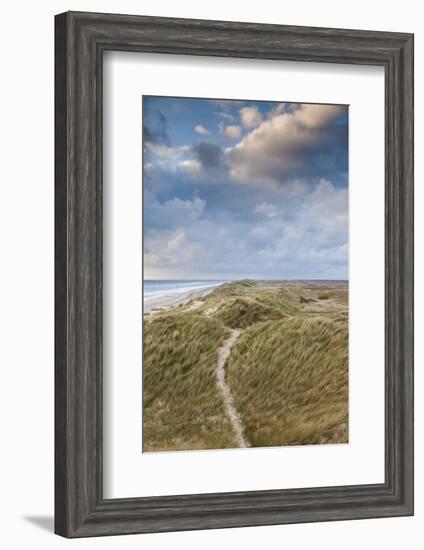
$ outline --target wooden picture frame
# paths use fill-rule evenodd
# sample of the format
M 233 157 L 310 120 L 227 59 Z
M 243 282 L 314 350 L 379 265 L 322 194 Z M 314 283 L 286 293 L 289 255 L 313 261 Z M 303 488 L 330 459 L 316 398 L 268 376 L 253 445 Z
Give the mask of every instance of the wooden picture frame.
M 134 16 L 68 12 L 56 16 L 55 27 L 55 159 L 55 393 L 55 532 L 66 537 L 77 537 L 367 518 L 413 515 L 413 34 L 332 29 Z M 381 484 L 120 499 L 104 499 L 102 485 L 102 107 L 102 55 L 107 50 L 114 50 L 369 65 L 384 66 L 385 77 L 385 482 Z

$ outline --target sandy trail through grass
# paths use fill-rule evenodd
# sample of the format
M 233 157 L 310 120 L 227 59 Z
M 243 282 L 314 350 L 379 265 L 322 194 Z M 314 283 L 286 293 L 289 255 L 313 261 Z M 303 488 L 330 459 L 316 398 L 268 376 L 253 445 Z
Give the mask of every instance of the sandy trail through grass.
M 222 285 L 206 295 L 191 295 L 178 303 L 145 314 L 143 359 L 144 405 L 144 452 L 343 443 L 348 443 L 348 287 L 346 283 L 304 282 L 300 283 L 239 281 Z
M 223 397 L 225 411 L 232 425 L 235 434 L 237 445 L 242 448 L 250 446 L 248 442 L 243 435 L 244 430 L 238 413 L 234 405 L 234 401 L 230 390 L 225 381 L 225 365 L 226 361 L 229 356 L 231 349 L 239 335 L 241 331 L 237 329 L 232 329 L 229 337 L 219 349 L 218 352 L 218 360 L 216 372 L 216 377 L 217 385 Z

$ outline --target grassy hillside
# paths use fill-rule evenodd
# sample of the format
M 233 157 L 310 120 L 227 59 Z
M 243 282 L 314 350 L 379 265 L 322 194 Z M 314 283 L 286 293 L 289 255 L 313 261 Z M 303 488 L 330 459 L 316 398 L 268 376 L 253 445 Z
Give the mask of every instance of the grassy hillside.
M 223 325 L 214 320 L 195 313 L 179 313 L 158 318 L 144 324 L 144 393 L 143 397 L 144 417 L 144 451 L 154 450 L 158 451 L 192 449 L 221 448 L 234 446 L 234 437 L 228 420 L 224 414 L 222 401 L 215 384 L 215 370 L 217 359 L 217 351 L 228 331 Z
M 252 446 L 295 445 L 347 441 L 348 390 L 348 345 L 347 324 L 344 318 L 327 318 L 323 316 L 297 316 L 281 321 L 258 324 L 245 331 L 233 349 L 227 365 L 227 381 L 233 393 L 236 406 L 243 420 L 246 435 Z
M 230 389 L 247 438 L 252 446 L 288 445 L 347 442 L 348 432 L 348 289 L 346 283 L 293 283 L 244 280 L 222 285 L 204 297 L 146 317 L 144 340 L 144 450 L 170 450 L 228 448 L 235 446 L 233 429 L 226 415 L 222 395 L 216 386 L 216 369 L 219 350 L 233 329 L 241 330 L 225 366 L 226 382 Z
M 216 317 L 221 320 L 223 324 L 231 328 L 239 328 L 243 329 L 254 324 L 269 320 L 276 320 L 284 318 L 284 313 L 278 309 L 256 300 L 248 300 L 244 298 L 236 298 L 226 303 L 219 308 Z

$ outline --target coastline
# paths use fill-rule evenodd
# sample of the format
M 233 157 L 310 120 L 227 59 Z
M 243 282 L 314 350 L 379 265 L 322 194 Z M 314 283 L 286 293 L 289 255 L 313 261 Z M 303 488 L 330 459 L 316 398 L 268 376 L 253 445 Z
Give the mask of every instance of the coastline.
M 205 297 L 213 291 L 225 284 L 229 284 L 229 281 L 225 281 L 218 284 L 201 289 L 193 290 L 188 289 L 184 292 L 164 294 L 160 296 L 144 298 L 143 305 L 143 315 L 151 318 L 158 313 L 170 310 L 187 304 L 193 300 L 199 300 Z M 304 286 L 314 288 L 318 288 L 321 284 L 324 288 L 328 286 L 333 287 L 348 285 L 348 281 L 340 280 L 262 280 L 256 280 L 263 290 L 267 289 L 272 291 L 276 286 L 283 285 Z M 197 302 L 194 307 L 201 305 L 201 302 Z M 236 284 L 241 281 L 230 281 Z
M 220 284 L 206 289 L 186 291 L 188 293 L 174 294 L 169 294 L 148 299 L 148 303 L 144 300 L 143 314 L 151 316 L 162 311 L 166 311 L 175 307 L 186 304 L 192 300 L 202 298 L 210 293 L 221 285 Z

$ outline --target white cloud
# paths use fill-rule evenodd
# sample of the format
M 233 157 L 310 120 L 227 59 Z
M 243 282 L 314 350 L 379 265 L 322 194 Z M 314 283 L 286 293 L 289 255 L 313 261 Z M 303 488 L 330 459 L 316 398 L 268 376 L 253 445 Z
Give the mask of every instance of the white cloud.
M 203 135 L 205 135 L 210 134 L 209 130 L 206 129 L 203 125 L 199 124 L 194 128 L 194 129 L 196 133 Z
M 156 232 L 148 237 L 145 242 L 144 263 L 145 277 L 164 277 L 173 275 L 175 269 L 177 274 L 181 273 L 181 266 L 189 264 L 193 256 L 193 250 L 191 244 L 187 239 L 185 231 L 181 229 L 170 231 Z
M 240 118 L 242 123 L 244 127 L 250 129 L 255 127 L 259 125 L 262 121 L 262 115 L 256 107 L 243 107 L 240 111 Z
M 189 146 L 185 146 L 169 147 L 165 145 L 159 145 L 151 143 L 147 143 L 146 148 L 152 153 L 157 156 L 169 158 L 175 158 L 183 154 L 188 152 L 191 148 Z
M 241 127 L 237 125 L 232 125 L 226 126 L 225 127 L 223 123 L 220 123 L 219 126 L 221 132 L 227 139 L 234 140 L 239 139 L 241 135 Z
M 224 210 L 217 218 L 211 217 L 211 208 L 206 211 L 206 203 L 196 195 L 192 200 L 175 200 L 167 201 L 151 212 L 157 222 L 146 239 L 149 271 L 159 270 L 162 277 L 182 276 L 188 272 L 187 278 L 200 276 L 216 278 L 229 276 L 233 278 L 249 277 L 298 278 L 337 278 L 342 279 L 347 277 L 347 233 L 348 193 L 347 188 L 337 188 L 328 180 L 323 179 L 316 185 L 296 183 L 289 192 L 286 187 L 266 190 L 262 196 L 263 200 L 251 205 L 251 216 L 240 220 L 230 212 Z M 164 226 L 159 226 L 159 220 L 166 222 Z M 147 203 L 145 213 L 152 207 Z
M 145 207 L 145 213 L 148 219 L 148 227 L 161 228 L 177 227 L 179 228 L 184 227 L 200 219 L 204 211 L 206 204 L 204 200 L 197 196 L 192 199 L 183 200 L 177 197 L 168 200 L 164 202 L 159 202 L 154 194 L 146 188 L 144 197 Z
M 168 251 L 173 252 L 179 252 L 179 251 L 184 243 L 185 245 L 186 237 L 185 232 L 183 231 L 178 231 L 176 235 L 171 238 L 167 243 L 167 247 Z
M 274 116 L 281 114 L 285 112 L 286 112 L 286 103 L 278 103 L 272 110 L 271 114 L 270 112 L 271 117 Z
M 307 215 L 319 228 L 323 239 L 330 237 L 335 237 L 347 240 L 348 222 L 348 188 L 336 189 L 330 181 L 321 178 L 319 183 L 305 199 L 305 208 L 307 211 Z
M 234 121 L 237 119 L 234 116 L 224 111 L 219 112 L 215 113 L 216 114 L 220 117 L 230 121 Z
M 336 105 L 310 104 L 303 104 L 301 108 L 295 111 L 293 115 L 298 123 L 305 125 L 308 128 L 319 128 L 325 125 L 343 111 L 344 107 Z
M 278 211 L 276 206 L 274 205 L 269 203 L 263 202 L 264 203 L 257 204 L 254 209 L 254 212 L 265 216 L 268 218 L 272 218 L 276 216 Z
M 180 161 L 179 166 L 185 170 L 193 174 L 198 174 L 201 170 L 201 165 L 202 167 L 200 160 L 196 159 L 187 159 L 187 160 Z
M 306 148 L 319 144 L 322 139 L 321 130 L 343 111 L 343 107 L 335 105 L 314 105 L 303 105 L 295 111 L 278 114 L 263 122 L 244 137 L 240 142 L 230 149 L 226 150 L 229 161 L 232 176 L 242 181 L 269 180 L 295 172 L 301 168 L 304 161 L 303 155 Z
M 344 176 L 340 171 L 325 171 L 327 143 L 333 147 L 333 131 L 347 126 L 331 123 L 340 111 L 334 106 L 285 105 L 268 111 L 256 126 L 248 128 L 243 125 L 240 110 L 248 104 L 243 103 L 218 113 L 222 108 L 210 106 L 221 133 L 219 143 L 198 135 L 197 143 L 175 147 L 146 143 L 144 201 L 144 235 L 145 273 L 152 277 L 179 278 L 347 278 L 348 193 Z M 195 116 L 190 125 L 192 136 L 199 120 L 208 121 Z M 206 130 L 218 136 L 218 128 L 210 123 Z M 335 150 L 337 154 L 344 151 L 342 142 Z M 228 140 L 223 153 L 224 135 Z M 253 183 L 240 186 L 239 181 Z

